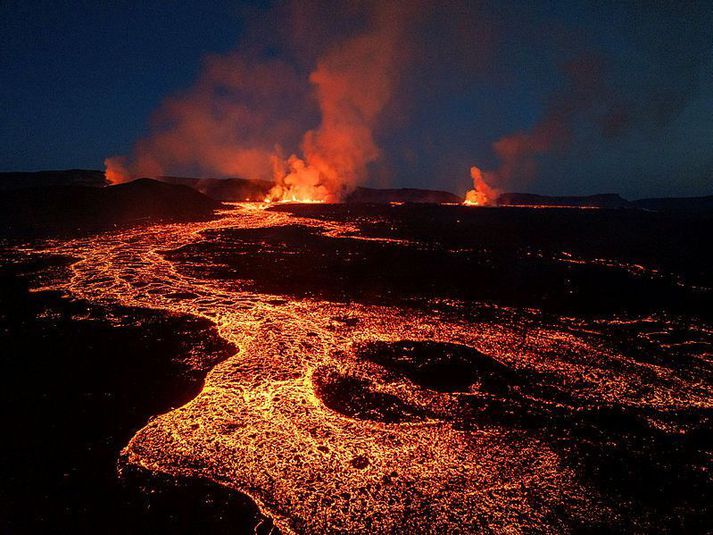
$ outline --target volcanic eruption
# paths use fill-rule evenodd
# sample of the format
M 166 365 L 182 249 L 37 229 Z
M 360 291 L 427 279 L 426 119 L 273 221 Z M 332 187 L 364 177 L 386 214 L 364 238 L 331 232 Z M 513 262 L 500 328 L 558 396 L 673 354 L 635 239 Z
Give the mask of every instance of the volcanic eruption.
M 302 143 L 303 158 L 293 154 L 285 161 L 275 156 L 275 186 L 270 192 L 267 200 L 318 201 L 337 201 L 365 177 L 367 165 L 380 157 L 380 151 L 373 137 L 373 128 L 380 112 L 388 101 L 392 91 L 396 54 L 395 49 L 397 34 L 388 23 L 390 19 L 381 16 L 374 31 L 357 37 L 337 47 L 320 60 L 316 69 L 310 74 L 310 81 L 315 88 L 322 118 L 318 127 L 305 133 Z
M 398 46 L 403 5 L 372 10 L 365 31 L 339 41 L 319 57 L 307 80 L 300 76 L 297 67 L 273 60 L 247 59 L 238 53 L 209 57 L 196 84 L 183 94 L 167 99 L 155 114 L 150 134 L 136 143 L 131 157 L 115 156 L 105 160 L 107 181 L 117 183 L 143 176 L 157 177 L 179 169 L 220 176 L 235 175 L 251 179 L 273 179 L 275 184 L 265 201 L 320 202 L 338 202 L 366 177 L 367 166 L 382 155 L 373 134 L 379 116 L 391 97 L 402 53 Z M 320 123 L 302 133 L 298 151 L 285 158 L 285 148 L 296 145 L 301 125 L 307 121 L 305 110 L 311 110 L 313 100 L 317 102 Z
M 495 204 L 499 191 L 488 184 L 484 177 L 484 173 L 476 165 L 470 168 L 470 172 L 473 182 L 474 189 L 467 192 L 465 197 L 464 204 L 468 205 L 485 206 Z

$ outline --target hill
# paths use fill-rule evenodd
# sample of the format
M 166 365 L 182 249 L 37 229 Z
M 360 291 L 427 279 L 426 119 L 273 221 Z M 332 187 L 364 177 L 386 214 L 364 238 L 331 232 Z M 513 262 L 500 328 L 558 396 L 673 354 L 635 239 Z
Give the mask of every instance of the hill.
M 0 172 L 0 191 L 4 191 L 22 189 L 30 187 L 42 187 L 55 186 L 78 185 L 97 187 L 101 187 L 107 185 L 106 179 L 103 171 L 93 170 L 71 169 L 69 170 L 59 170 L 28 172 Z
M 643 199 L 631 202 L 638 208 L 649 210 L 667 212 L 705 213 L 708 212 L 713 212 L 713 195 L 699 197 L 657 198 Z
M 221 204 L 186 186 L 166 184 L 152 179 L 139 179 L 128 183 L 101 188 L 79 185 L 37 187 L 4 192 L 0 199 L 0 235 L 45 235 L 97 231 L 117 226 L 162 220 L 176 221 L 202 220 L 212 217 L 213 213 Z
M 213 178 L 198 178 L 182 177 L 162 176 L 157 179 L 167 183 L 185 185 L 190 187 L 213 199 L 223 201 L 263 201 L 274 184 L 268 181 L 243 179 L 239 178 L 227 178 L 223 179 Z

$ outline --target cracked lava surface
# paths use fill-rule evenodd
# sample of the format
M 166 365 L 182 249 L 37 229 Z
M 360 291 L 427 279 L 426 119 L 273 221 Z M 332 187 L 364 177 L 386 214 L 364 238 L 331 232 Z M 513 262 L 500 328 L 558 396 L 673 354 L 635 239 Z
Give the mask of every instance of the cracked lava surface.
M 571 463 L 550 430 L 605 407 L 642 411 L 646 426 L 676 433 L 680 428 L 665 415 L 680 409 L 711 409 L 711 381 L 691 380 L 670 367 L 632 357 L 608 343 L 606 334 L 615 324 L 564 318 L 548 324 L 534 310 L 475 303 L 466 309 L 457 301 L 444 300 L 435 308 L 342 303 L 313 298 L 259 293 L 248 280 L 201 277 L 183 263 L 169 260 L 165 253 L 206 240 L 205 231 L 270 228 L 297 224 L 334 239 L 369 239 L 347 224 L 311 219 L 246 203 L 231 205 L 217 221 L 156 225 L 49 243 L 43 252 L 77 258 L 61 288 L 74 298 L 193 315 L 213 321 L 220 336 L 235 345 L 237 353 L 210 370 L 201 393 L 186 405 L 156 417 L 137 433 L 123 451 L 124 462 L 152 471 L 208 479 L 249 495 L 283 532 L 347 531 L 352 532 L 493 532 L 568 531 L 576 526 L 603 523 L 617 513 L 602 492 Z M 620 325 L 635 324 L 644 335 L 650 318 L 621 319 Z M 703 326 L 698 336 L 709 344 L 712 333 Z M 407 241 L 390 240 L 391 247 L 411 247 Z M 710 364 L 710 354 L 694 357 Z

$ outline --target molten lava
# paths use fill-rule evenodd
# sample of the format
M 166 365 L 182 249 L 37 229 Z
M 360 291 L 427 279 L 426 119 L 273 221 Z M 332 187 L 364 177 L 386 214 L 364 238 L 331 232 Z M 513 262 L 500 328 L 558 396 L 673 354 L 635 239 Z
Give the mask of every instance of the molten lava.
M 471 176 L 473 180 L 474 189 L 467 192 L 465 197 L 464 204 L 468 205 L 483 206 L 495 205 L 499 194 L 499 191 L 489 185 L 486 181 L 483 173 L 478 167 L 474 166 L 470 169 Z
M 153 419 L 135 435 L 123 452 L 124 463 L 167 474 L 205 478 L 250 495 L 284 532 L 543 532 L 564 530 L 565 522 L 589 524 L 610 514 L 599 491 L 563 460 L 563 454 L 537 432 L 507 424 L 513 417 L 533 411 L 535 422 L 545 414 L 578 414 L 578 407 L 619 406 L 653 411 L 670 407 L 711 407 L 711 385 L 693 384 L 674 370 L 624 355 L 602 342 L 608 324 L 544 323 L 538 311 L 508 309 L 490 305 L 476 305 L 464 316 L 457 302 L 444 302 L 429 310 L 333 302 L 260 294 L 246 281 L 195 276 L 167 258 L 165 252 L 207 240 L 215 230 L 306 227 L 327 236 L 358 240 L 358 227 L 299 217 L 260 208 L 258 204 L 237 204 L 222 213 L 222 218 L 207 223 L 167 224 L 117 231 L 48 245 L 45 252 L 77 258 L 63 288 L 70 296 L 91 301 L 195 315 L 213 321 L 219 335 L 240 349 L 236 354 L 218 365 L 207 375 L 202 392 L 186 405 Z M 447 365 L 457 372 L 456 387 L 443 383 L 427 368 L 407 368 L 419 364 L 411 347 L 427 355 L 437 350 L 433 363 L 437 372 Z

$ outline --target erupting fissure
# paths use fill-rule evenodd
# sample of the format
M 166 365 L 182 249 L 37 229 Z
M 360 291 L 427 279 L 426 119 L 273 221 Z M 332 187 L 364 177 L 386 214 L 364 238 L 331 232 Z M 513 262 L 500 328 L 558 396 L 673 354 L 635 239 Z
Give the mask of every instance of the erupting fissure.
M 474 166 L 469 170 L 473 181 L 474 189 L 467 192 L 465 198 L 464 205 L 487 206 L 496 204 L 497 198 L 500 192 L 487 182 L 485 177 L 489 177 L 490 173 L 483 173 L 478 167 Z
M 390 98 L 396 62 L 396 32 L 388 23 L 388 19 L 381 16 L 374 31 L 343 43 L 321 59 L 309 79 L 315 88 L 322 118 L 319 127 L 305 133 L 302 143 L 303 159 L 293 154 L 286 160 L 276 156 L 273 160 L 275 184 L 268 196 L 269 200 L 338 202 L 365 177 L 368 165 L 378 159 L 381 153 L 373 137 L 373 131 L 379 115 Z
M 309 77 L 310 90 L 304 88 L 305 82 L 287 65 L 243 61 L 236 55 L 211 58 L 194 87 L 184 95 L 167 100 L 157 114 L 159 120 L 149 137 L 138 142 L 132 158 L 114 157 L 106 159 L 106 177 L 112 184 L 143 176 L 157 176 L 190 170 L 214 176 L 239 176 L 252 179 L 273 179 L 275 183 L 265 200 L 269 202 L 338 202 L 366 178 L 368 166 L 379 159 L 381 152 L 374 138 L 374 130 L 380 115 L 391 96 L 404 46 L 399 47 L 401 16 L 397 7 L 386 6 L 373 11 L 367 31 L 337 43 L 321 56 Z M 283 147 L 292 147 L 305 117 L 295 116 L 311 106 L 315 95 L 320 114 L 320 124 L 301 135 L 300 153 L 284 158 Z M 291 101 L 295 110 L 283 108 L 281 101 Z M 282 88 L 283 72 L 290 74 L 285 84 Z

